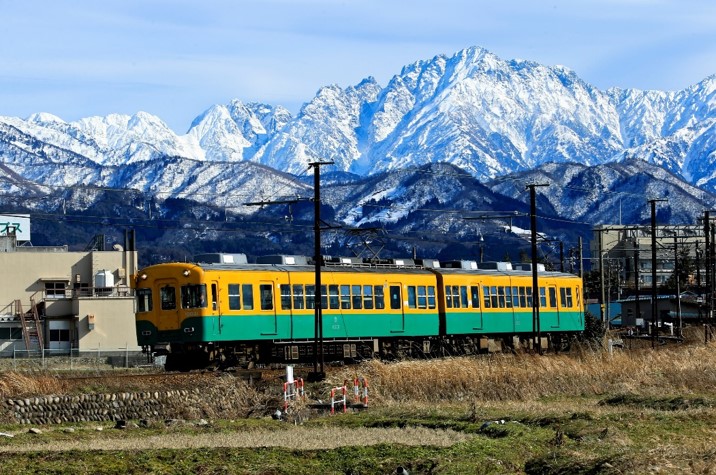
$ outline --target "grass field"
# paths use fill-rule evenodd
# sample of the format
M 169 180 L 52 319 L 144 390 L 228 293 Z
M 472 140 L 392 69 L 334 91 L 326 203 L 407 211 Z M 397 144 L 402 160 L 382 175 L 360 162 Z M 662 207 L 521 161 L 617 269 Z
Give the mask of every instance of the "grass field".
M 233 412 L 204 410 L 205 420 L 151 421 L 117 430 L 112 422 L 41 426 L 39 435 L 28 432 L 29 426 L 0 425 L 0 432 L 14 437 L 0 436 L 0 466 L 3 473 L 98 473 L 393 474 L 401 466 L 412 474 L 519 473 L 542 474 L 594 473 L 716 473 L 716 344 L 705 345 L 696 338 L 687 344 L 609 353 L 586 348 L 568 355 L 504 355 L 390 363 L 370 361 L 359 367 L 330 368 L 327 381 L 306 387 L 311 400 L 325 399 L 330 388 L 356 376 L 366 377 L 370 385 L 369 409 L 333 415 L 314 411 L 299 403 L 290 410 L 286 422 L 269 417 L 280 401 L 280 383 L 255 388 L 223 377 L 199 382 L 209 395 L 212 384 L 234 396 Z M 110 391 L 117 387 L 152 385 L 152 380 L 132 383 L 106 378 L 100 388 L 60 381 L 49 374 L 24 374 L 0 372 L 0 394 L 2 398 L 87 391 Z M 190 378 L 178 384 L 194 385 Z

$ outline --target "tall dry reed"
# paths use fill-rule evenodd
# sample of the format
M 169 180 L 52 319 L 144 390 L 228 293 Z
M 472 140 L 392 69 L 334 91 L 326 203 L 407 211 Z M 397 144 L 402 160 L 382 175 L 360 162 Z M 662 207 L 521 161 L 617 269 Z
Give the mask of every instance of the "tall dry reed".
M 375 402 L 403 402 L 470 401 L 476 399 L 498 401 L 523 401 L 537 398 L 563 395 L 572 396 L 635 392 L 659 394 L 680 393 L 696 393 L 712 391 L 716 384 L 716 345 L 690 345 L 654 350 L 616 351 L 611 354 L 601 350 L 583 350 L 571 354 L 549 355 L 492 355 L 390 363 L 372 360 L 356 368 L 348 368 L 333 377 L 337 381 L 361 376 L 368 379 L 370 398 Z

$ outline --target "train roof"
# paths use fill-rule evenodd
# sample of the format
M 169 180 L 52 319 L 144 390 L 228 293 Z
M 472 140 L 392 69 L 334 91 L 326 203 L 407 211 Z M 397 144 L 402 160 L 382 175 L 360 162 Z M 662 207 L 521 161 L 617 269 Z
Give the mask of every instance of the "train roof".
M 331 273 L 395 274 L 402 274 L 425 275 L 430 274 L 447 275 L 504 276 L 532 277 L 532 270 L 514 269 L 510 267 L 491 269 L 423 266 L 412 263 L 400 265 L 392 264 L 366 264 L 328 262 L 321 268 L 322 272 Z M 302 272 L 311 273 L 315 272 L 315 266 L 302 263 L 294 264 L 258 263 L 254 264 L 248 263 L 173 263 L 177 265 L 196 265 L 207 271 L 238 271 L 261 272 Z M 538 273 L 539 277 L 562 278 L 576 278 L 576 275 L 562 272 L 546 271 L 540 269 Z

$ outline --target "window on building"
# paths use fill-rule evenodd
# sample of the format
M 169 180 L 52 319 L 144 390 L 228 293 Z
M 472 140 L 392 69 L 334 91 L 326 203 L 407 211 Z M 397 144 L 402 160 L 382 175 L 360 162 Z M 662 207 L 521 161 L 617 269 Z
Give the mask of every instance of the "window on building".
M 70 329 L 50 329 L 50 342 L 70 342 Z
M 45 281 L 45 294 L 47 299 L 57 299 L 66 298 L 66 290 L 67 282 L 63 281 Z
M 0 340 L 23 340 L 22 328 L 12 327 L 10 328 L 0 328 Z

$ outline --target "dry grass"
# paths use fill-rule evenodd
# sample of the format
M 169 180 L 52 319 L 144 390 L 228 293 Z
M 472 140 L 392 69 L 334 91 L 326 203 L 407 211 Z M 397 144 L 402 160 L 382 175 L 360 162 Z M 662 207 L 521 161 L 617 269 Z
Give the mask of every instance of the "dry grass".
M 51 376 L 41 375 L 24 374 L 11 371 L 0 373 L 0 397 L 5 398 L 29 395 L 50 394 L 57 394 L 65 391 L 65 384 L 61 381 Z
M 407 361 L 395 363 L 385 363 L 375 360 L 364 363 L 358 369 L 348 368 L 330 379 L 337 382 L 357 376 L 367 377 L 370 385 L 370 402 L 374 403 L 463 402 L 476 399 L 487 401 L 527 401 L 556 396 L 586 396 L 637 392 L 643 395 L 674 394 L 697 394 L 711 391 L 716 383 L 716 344 L 702 344 L 643 350 L 617 351 L 610 355 L 606 352 L 589 350 L 567 355 L 495 355 L 480 357 L 466 357 L 424 361 Z
M 187 434 L 157 435 L 134 438 L 114 438 L 96 439 L 90 444 L 83 440 L 49 442 L 45 440 L 21 445 L 6 446 L 0 445 L 0 453 L 7 452 L 58 451 L 119 450 L 176 449 L 230 447 L 280 447 L 289 449 L 304 450 L 333 449 L 346 446 L 368 446 L 382 444 L 400 444 L 410 446 L 423 446 L 446 447 L 472 438 L 475 436 L 450 430 L 436 430 L 420 427 L 394 428 L 354 428 L 349 431 L 339 427 L 310 428 L 301 426 L 287 425 L 282 431 L 261 429 L 245 430 L 237 432 Z

